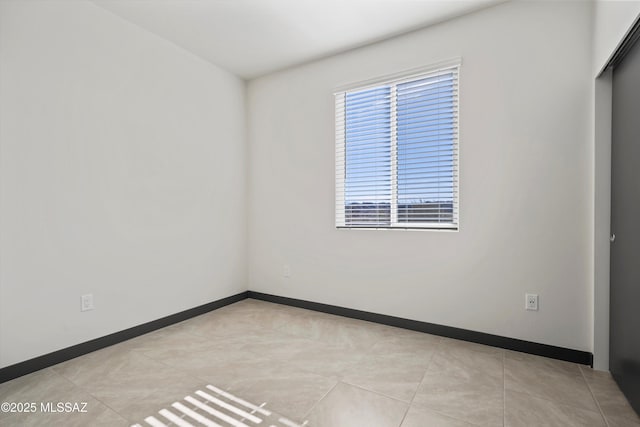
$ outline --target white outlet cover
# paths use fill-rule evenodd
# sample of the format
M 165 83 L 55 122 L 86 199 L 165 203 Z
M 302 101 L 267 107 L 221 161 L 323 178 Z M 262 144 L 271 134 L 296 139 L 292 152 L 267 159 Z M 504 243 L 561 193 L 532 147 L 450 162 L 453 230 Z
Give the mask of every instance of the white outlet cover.
M 284 265 L 283 272 L 283 276 L 286 278 L 290 278 L 291 276 L 291 270 L 289 265 Z
M 86 311 L 93 310 L 94 308 L 93 299 L 93 295 L 91 294 L 81 295 L 81 311 Z
M 526 294 L 525 297 L 525 309 L 528 310 L 533 311 L 537 311 L 538 309 L 538 295 L 536 294 Z

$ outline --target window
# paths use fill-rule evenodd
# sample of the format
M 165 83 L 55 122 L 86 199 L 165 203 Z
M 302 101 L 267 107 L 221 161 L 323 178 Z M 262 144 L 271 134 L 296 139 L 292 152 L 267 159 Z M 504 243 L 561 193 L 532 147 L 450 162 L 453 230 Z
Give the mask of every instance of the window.
M 336 93 L 336 226 L 340 228 L 411 228 L 458 229 L 458 81 L 459 61 L 440 68 L 406 77 L 368 85 Z

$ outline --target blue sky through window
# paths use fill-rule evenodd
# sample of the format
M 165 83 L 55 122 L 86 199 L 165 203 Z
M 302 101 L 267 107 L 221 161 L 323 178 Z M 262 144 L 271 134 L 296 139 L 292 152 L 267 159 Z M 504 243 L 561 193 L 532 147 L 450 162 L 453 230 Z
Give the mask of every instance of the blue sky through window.
M 453 74 L 445 74 L 397 85 L 397 146 L 398 204 L 432 202 L 452 202 L 454 186 L 454 123 Z
M 365 225 L 372 222 L 382 225 L 391 221 L 391 205 L 397 214 L 395 219 L 398 223 L 421 222 L 453 222 L 457 171 L 456 151 L 457 131 L 457 74 L 452 71 L 433 75 L 402 83 L 395 83 L 345 94 L 345 178 L 344 183 L 345 221 L 352 224 L 361 223 Z M 392 201 L 395 182 L 396 198 Z
M 378 203 L 382 202 L 391 203 L 391 109 L 390 86 L 383 86 L 358 92 L 348 93 L 345 100 L 346 106 L 346 158 L 345 199 L 346 203 L 360 203 L 367 202 Z

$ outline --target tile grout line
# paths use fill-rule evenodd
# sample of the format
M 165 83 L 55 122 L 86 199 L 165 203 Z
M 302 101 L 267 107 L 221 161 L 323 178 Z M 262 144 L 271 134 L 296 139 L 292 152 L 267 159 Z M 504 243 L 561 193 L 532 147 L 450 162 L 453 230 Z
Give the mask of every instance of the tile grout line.
M 306 419 L 304 420 L 306 421 L 318 404 L 332 392 L 338 385 L 341 381 L 339 379 L 321 398 L 317 400 L 302 418 Z
M 433 353 L 432 355 L 429 362 L 429 363 L 424 371 L 422 376 L 411 399 L 410 400 L 406 410 L 400 422 L 399 427 L 401 427 L 405 420 L 416 396 L 425 377 L 428 371 L 428 365 L 429 365 L 432 358 L 433 358 Z
M 583 370 L 582 367 L 579 367 L 580 372 L 582 377 L 586 384 L 593 399 L 597 406 L 601 416 L 604 420 L 605 426 L 610 427 L 609 421 L 607 419 L 601 407 L 599 402 L 594 393 L 591 387 L 591 386 L 587 380 Z
M 413 401 L 415 400 L 421 385 L 424 380 L 424 377 L 426 377 L 432 362 L 433 362 L 433 359 L 442 346 L 442 338 L 441 336 L 439 340 L 438 338 L 438 344 L 433 352 L 431 352 L 431 357 L 429 357 L 429 362 L 428 362 L 423 374 L 422 373 L 422 378 L 420 378 L 420 382 L 418 383 L 418 387 L 416 387 L 416 391 L 413 394 L 410 401 L 409 402 L 409 407 L 410 409 L 412 404 L 413 406 Z M 402 420 L 404 423 L 404 418 L 406 417 L 406 413 Z M 409 409 L 407 409 L 407 414 L 409 411 Z
M 419 387 L 428 369 L 428 367 L 432 360 L 434 355 L 440 346 L 442 342 L 441 337 L 438 337 L 438 343 L 435 350 L 431 354 L 427 367 L 424 371 L 421 380 L 418 384 L 412 398 L 409 402 L 403 400 L 396 397 L 390 396 L 384 393 L 369 389 L 365 387 L 346 381 L 340 375 L 336 383 L 323 397 L 319 399 L 305 415 L 305 419 L 310 415 L 320 401 L 326 397 L 337 385 L 341 383 L 354 387 L 358 388 L 365 391 L 373 393 L 383 397 L 398 401 L 404 403 L 408 403 L 408 406 L 402 419 L 400 425 L 403 422 L 414 398 L 417 393 Z M 370 346 L 372 349 L 377 343 L 377 342 Z
M 429 407 L 417 404 L 417 406 L 428 411 L 442 416 L 448 419 L 455 420 L 470 426 L 474 426 L 475 425 L 458 417 L 439 411 L 441 410 L 436 410 Z M 444 345 L 445 340 L 442 336 L 441 339 L 436 350 L 434 350 L 429 362 L 429 366 L 436 353 L 440 350 L 440 347 Z M 428 366 L 423 376 L 422 380 L 420 384 L 421 385 L 425 378 L 429 369 L 428 370 Z M 417 395 L 417 389 L 411 401 L 410 406 L 412 405 L 416 395 Z M 404 417 L 402 423 L 406 417 L 406 412 Z
M 503 427 L 506 427 L 506 352 L 503 351 L 502 355 L 503 365 Z
M 361 390 L 370 393 L 376 394 L 376 395 L 402 403 L 407 404 L 408 402 L 404 400 L 400 399 L 396 397 L 389 396 L 383 393 L 377 391 L 371 390 L 359 385 L 350 383 L 346 381 L 340 381 L 338 382 Z
M 593 409 L 586 408 L 582 406 L 579 406 L 573 403 L 569 403 L 564 401 L 553 400 L 552 398 L 545 396 L 537 394 L 532 393 L 528 391 L 509 389 L 513 392 L 521 394 L 525 394 L 530 397 L 550 402 L 556 405 L 564 406 L 585 411 L 592 412 L 598 412 Z M 575 379 L 580 378 L 584 380 L 586 384 L 581 368 L 582 365 L 571 362 L 565 362 L 578 366 L 578 370 L 580 373 L 576 375 L 572 374 L 574 375 L 568 374 Z M 590 387 L 586 383 L 588 391 L 591 393 Z M 599 406 L 596 400 L 596 406 L 599 410 Z M 540 356 L 532 355 L 539 358 L 544 356 Z M 506 389 L 506 382 L 505 384 L 505 391 Z
M 87 393 L 90 396 L 110 410 L 128 422 L 132 421 L 131 420 L 112 407 L 101 399 L 96 396 L 89 390 L 73 381 L 73 380 L 60 373 L 57 372 L 52 368 L 66 362 L 61 363 L 53 366 L 49 368 L 53 373 L 71 384 L 76 387 L 80 390 Z
M 422 384 L 431 364 L 433 359 L 435 355 L 440 349 L 443 341 L 442 337 L 439 337 L 438 343 L 435 349 L 432 353 L 427 364 L 420 381 L 417 386 L 415 391 L 403 416 L 400 422 L 399 427 L 401 427 L 405 420 L 412 406 L 419 389 Z

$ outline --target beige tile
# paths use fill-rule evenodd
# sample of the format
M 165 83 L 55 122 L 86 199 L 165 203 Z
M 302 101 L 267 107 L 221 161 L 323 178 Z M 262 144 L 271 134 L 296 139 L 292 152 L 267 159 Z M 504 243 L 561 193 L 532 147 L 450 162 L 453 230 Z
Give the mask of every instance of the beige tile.
M 275 329 L 288 323 L 293 321 L 294 316 L 290 315 L 286 311 L 278 309 L 270 309 L 266 310 L 260 307 L 246 307 L 237 308 L 234 304 L 202 315 L 181 323 L 177 325 L 183 332 L 202 337 L 232 337 L 252 332 L 262 331 Z
M 405 360 L 409 360 L 417 365 L 420 364 L 426 369 L 430 363 L 433 353 L 439 348 L 441 341 L 441 337 L 418 332 L 394 328 L 390 328 L 387 335 L 371 347 L 369 354 L 377 356 L 394 356 Z
M 290 307 L 283 305 L 255 299 L 251 298 L 247 298 L 238 302 L 228 305 L 220 309 L 231 310 L 254 309 L 273 310 L 282 309 L 286 309 Z
M 527 364 L 529 366 L 555 373 L 564 374 L 574 376 L 581 376 L 581 365 L 573 363 L 525 353 L 512 351 L 505 351 L 505 358 L 511 360 L 520 361 Z
M 54 368 L 58 372 L 90 393 L 99 400 L 129 420 L 137 420 L 152 412 L 159 405 L 164 405 L 181 398 L 187 393 L 203 385 L 203 381 L 188 375 L 184 372 L 151 359 L 137 352 L 129 352 L 125 354 L 116 353 L 110 358 L 106 358 L 102 355 L 91 354 Z
M 429 372 L 434 373 L 440 373 L 455 377 L 468 378 L 476 376 L 493 378 L 502 385 L 504 370 L 504 359 L 501 353 L 480 351 L 480 352 L 464 347 L 451 348 L 447 346 L 443 346 L 434 355 L 429 366 Z
M 596 427 L 606 426 L 602 416 L 599 412 L 582 409 L 539 398 L 526 394 L 508 390 L 506 391 L 505 414 L 505 427 L 540 427 L 544 426 L 551 427 Z
M 416 363 L 409 355 L 388 354 L 384 355 L 372 355 L 359 360 L 350 367 L 344 370 L 341 376 L 342 381 L 362 388 L 380 393 L 410 403 L 425 373 L 424 363 Z
M 640 427 L 640 421 L 639 421 L 625 417 L 622 417 L 611 415 L 605 417 L 608 423 L 609 427 Z
M 317 311 L 304 309 L 296 307 L 284 305 L 262 301 L 249 299 L 244 301 L 252 301 L 255 303 L 261 304 L 265 309 L 272 310 L 277 310 L 282 313 L 285 313 L 291 316 L 296 317 L 309 317 L 330 318 L 335 316 L 325 313 Z
M 312 410 L 308 417 L 310 427 L 352 427 L 356 426 L 379 427 L 395 427 L 399 426 L 408 408 L 407 403 L 393 399 L 343 383 L 338 383 Z
M 0 383 L 0 401 L 2 402 L 15 400 L 16 401 L 33 398 L 48 400 L 52 398 L 52 394 L 56 392 L 56 388 L 60 383 L 60 381 L 67 385 L 72 386 L 72 384 L 64 380 L 49 368 L 48 368 L 15 379 L 4 383 Z M 0 416 L 3 414 L 0 411 Z
M 58 413 L 44 412 L 33 414 L 17 414 L 2 419 L 0 424 L 6 427 L 33 427 L 38 426 L 47 427 L 51 426 L 70 427 L 84 427 L 88 426 L 105 427 L 129 427 L 131 423 L 104 405 L 94 400 L 93 402 L 88 402 L 87 413 L 66 413 L 62 412 Z
M 237 380 L 252 376 L 259 372 L 261 366 L 267 366 L 275 361 L 242 351 L 228 351 L 219 353 L 203 352 L 186 353 L 180 354 L 174 354 L 172 358 L 166 358 L 163 362 L 183 372 L 192 377 L 213 383 L 220 388 L 224 388 L 232 386 Z
M 0 422 L 3 426 L 85 426 L 89 425 L 102 426 L 112 426 L 128 425 L 126 420 L 97 400 L 87 392 L 56 373 L 51 369 L 45 369 L 0 385 L 0 402 L 26 402 L 35 404 L 35 413 L 1 413 Z M 70 410 L 66 409 L 58 410 L 57 403 L 71 403 Z
M 118 362 L 128 360 L 131 356 L 131 350 L 125 342 L 119 344 L 104 348 L 53 366 L 51 369 L 73 382 L 79 384 L 76 377 L 80 377 L 103 366 L 112 366 Z
M 202 337 L 232 337 L 244 334 L 275 330 L 284 325 L 296 322 L 299 317 L 308 316 L 315 316 L 314 312 L 256 300 L 247 299 L 224 307 L 177 324 L 171 327 L 182 332 Z
M 222 338 L 204 338 L 200 336 L 193 335 L 174 328 L 162 329 L 119 344 L 124 350 L 139 352 L 151 357 L 156 356 L 160 359 L 164 356 L 174 351 L 201 351 L 205 349 L 215 348 L 216 343 L 222 341 Z
M 503 398 L 504 390 L 502 371 L 502 356 L 497 354 L 469 351 L 460 351 L 452 354 L 445 351 L 436 353 L 414 398 L 413 403 L 439 413 L 476 425 L 502 425 L 504 402 Z
M 342 346 L 350 349 L 367 350 L 384 340 L 389 345 L 384 346 L 382 342 L 379 351 L 394 345 L 409 345 L 414 349 L 422 345 L 422 348 L 436 346 L 439 341 L 440 337 L 374 323 L 323 313 L 289 307 L 286 307 L 287 313 L 292 316 L 279 328 L 288 334 L 306 338 L 330 345 Z
M 505 389 L 529 394 L 536 397 L 553 400 L 559 403 L 597 412 L 598 408 L 584 378 L 580 373 L 579 366 L 567 363 L 530 355 L 514 357 L 509 352 L 505 358 Z M 576 369 L 579 375 L 575 375 Z
M 441 344 L 440 348 L 444 351 L 446 351 L 449 353 L 454 353 L 458 351 L 462 352 L 471 351 L 475 352 L 491 354 L 496 355 L 503 355 L 504 351 L 503 349 L 495 347 L 459 340 L 443 337 L 442 337 L 440 342 Z
M 460 420 L 457 420 L 412 404 L 401 425 L 401 427 L 426 427 L 430 426 L 437 427 L 471 427 L 473 425 Z
M 244 299 L 244 300 L 228 305 L 213 311 L 216 312 L 228 314 L 237 313 L 259 313 L 259 315 L 264 315 L 271 312 L 288 310 L 290 307 L 265 301 L 253 299 Z
M 223 337 L 219 336 L 201 337 L 182 332 L 169 335 L 160 335 L 145 337 L 141 341 L 130 345 L 133 352 L 138 352 L 152 359 L 197 376 L 197 372 L 206 373 L 223 369 L 226 364 L 238 361 L 254 359 L 260 361 L 270 358 L 287 360 L 293 352 L 315 342 L 292 336 L 287 336 L 277 331 L 265 330 L 261 331 L 249 330 L 245 333 Z
M 468 378 L 450 377 L 442 373 L 437 374 L 427 373 L 416 394 L 413 403 L 451 417 L 465 421 L 475 425 L 483 425 L 494 426 L 502 424 L 504 402 L 502 385 L 498 383 L 492 378 L 479 376 L 472 376 Z
M 190 346 L 175 348 L 167 348 L 159 347 L 154 350 L 145 351 L 144 355 L 169 367 L 181 372 L 190 377 L 199 379 L 206 382 L 210 382 L 220 388 L 228 388 L 234 386 L 237 382 L 242 382 L 260 375 L 267 370 L 274 368 L 285 368 L 291 371 L 296 371 L 295 367 L 288 365 L 287 361 L 273 359 L 241 349 L 245 342 L 241 340 L 229 339 L 222 339 L 214 342 L 197 339 L 197 343 Z
M 277 330 L 273 330 L 261 334 L 250 336 L 240 345 L 240 349 L 261 356 L 279 360 L 290 360 L 296 358 L 297 355 L 306 351 L 320 348 L 321 344 L 316 341 L 290 334 Z
M 588 384 L 592 384 L 595 382 L 604 380 L 609 381 L 614 381 L 611 374 L 607 371 L 602 371 L 593 369 L 587 366 L 580 366 L 580 370 Z
M 268 407 L 289 417 L 300 420 L 318 400 L 334 386 L 337 380 L 324 377 L 309 371 L 297 369 L 285 360 L 273 359 L 241 349 L 231 341 L 242 341 L 239 346 L 241 348 L 245 341 L 238 339 L 223 339 L 214 343 L 203 344 L 184 348 L 161 348 L 144 353 L 186 374 L 190 377 L 200 379 L 203 384 L 209 383 L 215 386 L 243 396 L 249 400 L 267 402 Z
M 382 325 L 336 316 L 321 316 L 314 314 L 312 315 L 302 316 L 283 325 L 280 329 L 290 334 L 332 345 L 341 346 L 353 350 L 368 350 L 375 344 L 385 338 L 388 333 L 388 329 Z
M 56 373 L 50 367 L 18 378 L 11 381 L 0 384 L 0 402 L 44 402 L 57 401 L 61 398 L 65 398 L 72 394 L 76 397 L 87 398 L 91 398 L 90 394 L 83 391 L 74 384 Z
M 217 416 L 199 408 L 192 403 L 191 399 L 198 401 L 236 421 L 244 422 L 247 426 L 253 426 L 257 425 L 267 427 L 291 425 L 298 425 L 298 422 L 285 415 L 279 413 L 270 408 L 265 405 L 261 407 L 268 413 L 254 411 L 243 405 L 227 397 L 207 388 L 203 388 L 194 391 L 183 399 L 171 402 L 164 406 L 158 406 L 155 411 L 151 412 L 144 417 L 151 416 L 164 423 L 168 426 L 176 426 L 160 412 L 166 410 L 190 423 L 193 427 L 197 426 L 206 425 L 206 421 L 201 423 L 188 415 L 184 415 L 179 409 L 173 407 L 173 403 L 179 403 L 199 414 L 206 420 L 213 423 L 217 426 L 231 427 L 233 424 Z M 237 409 L 243 410 L 256 416 L 260 420 L 257 424 L 250 420 L 246 420 L 240 415 L 211 402 L 207 399 L 198 395 L 198 391 L 202 391 L 223 402 L 229 404 Z M 243 399 L 250 404 L 259 405 L 256 401 L 247 401 L 245 395 L 234 394 L 235 398 Z M 143 418 L 134 422 L 145 426 L 149 425 Z M 283 419 L 289 421 L 288 425 Z
M 300 422 L 304 421 L 304 417 L 319 400 L 324 396 L 336 385 L 337 381 L 308 372 L 294 370 L 286 366 L 259 362 L 254 360 L 251 360 L 234 364 L 235 377 L 226 390 L 249 401 L 259 404 L 266 403 L 265 408 L 284 414 L 288 418 Z
M 633 409 L 609 372 L 597 371 L 587 367 L 582 367 L 582 371 L 587 382 L 602 411 L 606 417 L 614 417 L 617 419 L 627 419 L 633 422 L 640 424 L 640 418 Z
M 353 350 L 334 344 L 318 342 L 293 349 L 284 357 L 290 367 L 311 372 L 328 377 L 339 379 L 345 382 L 403 400 L 408 401 L 412 398 L 430 361 L 438 340 L 430 336 L 427 338 L 400 330 L 389 328 L 391 333 L 381 345 L 377 344 L 368 350 Z
M 284 359 L 291 368 L 310 372 L 327 377 L 339 379 L 343 377 L 345 373 L 369 354 L 366 350 L 351 350 L 341 346 L 319 342 L 313 344 L 292 352 L 289 357 Z
M 277 337 L 269 336 L 268 332 L 262 333 L 252 331 L 240 335 L 229 337 L 201 337 L 184 334 L 160 338 L 151 343 L 139 346 L 134 350 L 142 353 L 148 357 L 168 364 L 175 367 L 188 367 L 189 365 L 200 366 L 209 364 L 218 358 L 224 358 L 234 354 L 249 353 L 248 347 L 251 342 L 275 342 Z

